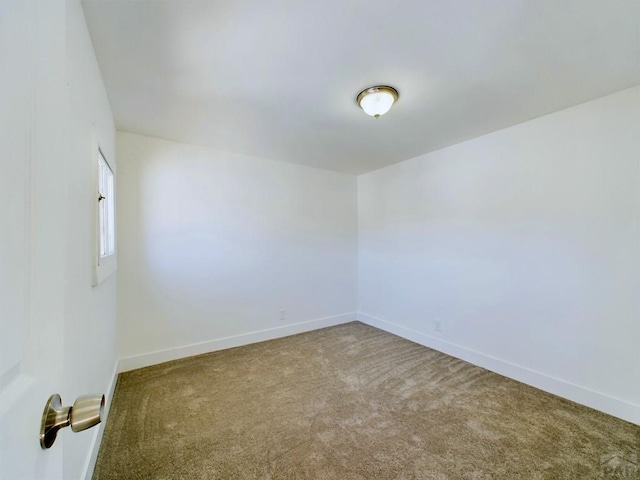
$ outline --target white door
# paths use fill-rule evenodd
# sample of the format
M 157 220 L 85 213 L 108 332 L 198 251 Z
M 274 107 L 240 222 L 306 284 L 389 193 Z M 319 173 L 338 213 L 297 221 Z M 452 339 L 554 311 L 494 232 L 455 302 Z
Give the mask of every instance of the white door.
M 64 309 L 64 250 L 66 217 L 64 213 L 66 125 L 68 103 L 65 82 L 65 19 L 64 0 L 0 0 L 0 480 L 62 478 L 62 444 L 61 439 L 49 450 L 42 450 L 39 443 L 40 420 L 46 399 L 60 388 L 62 378 Z

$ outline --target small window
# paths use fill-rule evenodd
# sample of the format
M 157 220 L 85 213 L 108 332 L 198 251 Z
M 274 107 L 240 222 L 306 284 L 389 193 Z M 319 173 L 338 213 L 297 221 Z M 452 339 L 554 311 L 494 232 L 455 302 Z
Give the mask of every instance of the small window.
M 99 256 L 98 263 L 102 265 L 104 258 L 114 255 L 115 251 L 115 212 L 114 189 L 114 175 L 112 170 L 100 150 L 98 152 L 98 190 L 99 212 Z
M 97 203 L 96 197 L 92 197 L 92 203 L 96 206 L 95 215 L 95 257 L 93 281 L 95 287 L 117 270 L 116 230 L 115 193 L 115 179 L 114 170 L 98 147 L 95 179 L 97 183 Z

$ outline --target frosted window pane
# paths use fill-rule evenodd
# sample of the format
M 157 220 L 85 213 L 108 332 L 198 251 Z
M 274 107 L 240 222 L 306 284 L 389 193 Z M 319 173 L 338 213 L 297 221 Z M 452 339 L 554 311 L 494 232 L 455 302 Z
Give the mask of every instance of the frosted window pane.
M 114 176 L 112 171 L 101 152 L 98 153 L 98 179 L 99 207 L 99 248 L 100 258 L 105 258 L 115 253 L 115 210 L 114 187 Z

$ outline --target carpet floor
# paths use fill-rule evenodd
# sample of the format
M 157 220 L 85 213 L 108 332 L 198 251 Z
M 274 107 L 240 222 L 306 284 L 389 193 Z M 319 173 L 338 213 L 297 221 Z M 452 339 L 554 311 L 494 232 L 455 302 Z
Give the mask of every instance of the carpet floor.
M 175 361 L 120 374 L 93 476 L 94 480 L 121 479 L 318 479 L 536 479 L 559 479 L 640 478 L 640 427 L 536 389 L 360 323 L 356 322 L 298 335 Z

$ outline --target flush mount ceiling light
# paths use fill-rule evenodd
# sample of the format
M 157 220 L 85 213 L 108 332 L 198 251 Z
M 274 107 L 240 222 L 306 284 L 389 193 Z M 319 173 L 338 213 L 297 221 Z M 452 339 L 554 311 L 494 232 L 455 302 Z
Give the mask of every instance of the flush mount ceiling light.
M 366 114 L 378 118 L 388 112 L 394 103 L 398 100 L 399 96 L 398 91 L 390 86 L 374 86 L 364 90 L 358 94 L 356 100 L 358 104 Z

